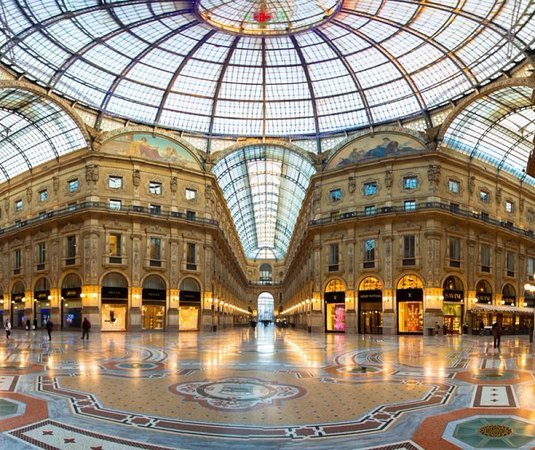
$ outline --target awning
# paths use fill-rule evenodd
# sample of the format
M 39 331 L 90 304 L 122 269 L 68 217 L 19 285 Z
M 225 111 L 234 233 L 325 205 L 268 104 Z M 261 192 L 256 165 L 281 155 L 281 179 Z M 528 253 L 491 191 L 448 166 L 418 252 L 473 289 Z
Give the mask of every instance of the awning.
M 480 304 L 469 310 L 472 312 L 486 312 L 507 313 L 526 314 L 533 315 L 535 312 L 535 308 L 520 307 L 504 305 L 498 305 Z

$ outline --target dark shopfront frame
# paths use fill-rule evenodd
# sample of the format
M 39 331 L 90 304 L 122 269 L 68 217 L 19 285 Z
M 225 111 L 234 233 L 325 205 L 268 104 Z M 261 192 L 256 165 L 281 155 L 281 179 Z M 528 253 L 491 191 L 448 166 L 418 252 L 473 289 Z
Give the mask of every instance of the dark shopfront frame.
M 423 335 L 423 316 L 424 312 L 423 307 L 423 288 L 409 288 L 407 289 L 397 289 L 396 292 L 397 314 L 396 327 L 397 325 L 397 334 L 418 335 Z M 418 321 L 419 330 L 411 331 L 401 331 L 400 322 L 401 318 L 400 313 L 400 307 L 402 303 L 415 303 L 419 304 L 419 311 L 420 313 L 418 318 L 413 318 L 414 321 Z
M 164 289 L 158 289 L 142 288 L 142 330 L 157 330 L 162 331 L 165 329 L 166 319 L 166 309 L 167 291 Z M 145 320 L 144 307 L 148 307 L 158 307 L 163 310 L 161 321 L 161 327 L 154 326 L 150 327 L 145 327 Z M 156 323 L 160 322 L 160 320 L 156 318 Z
M 50 290 L 43 290 L 41 291 L 34 291 L 34 309 L 33 307 L 34 316 L 37 320 L 37 328 L 44 328 L 51 315 L 50 309 L 50 300 L 49 298 L 50 294 Z
M 200 331 L 201 315 L 201 291 L 192 291 L 180 290 L 179 295 L 179 303 L 180 307 L 179 314 L 179 331 Z M 186 328 L 183 324 L 186 312 L 186 308 L 192 309 L 196 309 L 197 319 L 195 328 L 191 327 Z M 212 311 L 214 307 L 212 303 Z
M 101 290 L 101 327 L 103 331 L 126 331 L 128 324 L 127 320 L 128 312 L 128 287 L 109 287 L 103 286 Z M 105 311 L 105 305 L 114 305 L 119 308 L 124 308 L 124 329 L 119 329 L 115 330 L 110 327 L 104 329 L 104 323 L 115 323 L 116 319 L 115 314 L 110 314 L 109 320 L 106 320 Z
M 325 332 L 334 333 L 345 333 L 346 329 L 345 304 L 345 291 L 338 291 L 336 292 L 325 292 L 324 294 L 325 312 L 324 316 L 325 326 L 324 325 Z M 344 326 L 343 330 L 335 330 L 337 329 L 328 330 L 329 310 L 329 305 L 333 304 L 344 305 Z
M 61 288 L 61 325 L 63 329 L 81 329 L 82 323 L 82 300 L 81 295 L 82 291 L 81 287 L 77 287 L 73 288 Z
M 444 304 L 443 308 L 444 320 L 444 333 L 453 334 L 454 331 L 459 334 L 463 334 L 464 312 L 464 291 L 459 290 L 443 289 L 443 300 Z M 453 308 L 460 306 L 460 315 L 446 315 L 445 310 L 448 306 Z M 459 317 L 458 330 L 455 330 L 455 317 Z
M 378 290 L 366 290 L 358 291 L 358 330 L 359 334 L 382 334 L 382 290 L 376 289 Z M 368 313 L 378 314 L 378 318 L 374 317 L 372 320 L 371 331 L 367 333 L 366 318 L 364 313 Z
M 11 293 L 10 315 L 10 319 L 12 328 L 23 328 L 26 326 L 25 319 L 25 303 L 24 299 L 25 295 L 24 293 Z M 15 317 L 15 310 L 18 313 Z

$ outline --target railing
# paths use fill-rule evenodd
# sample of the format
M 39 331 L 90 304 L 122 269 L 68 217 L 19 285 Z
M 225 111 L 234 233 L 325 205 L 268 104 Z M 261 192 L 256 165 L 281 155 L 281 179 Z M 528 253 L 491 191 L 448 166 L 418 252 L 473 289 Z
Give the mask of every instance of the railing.
M 184 213 L 175 211 L 165 211 L 151 212 L 150 207 L 134 206 L 123 206 L 119 209 L 114 209 L 109 207 L 108 203 L 102 202 L 82 202 L 75 205 L 71 205 L 67 207 L 40 214 L 32 218 L 23 220 L 18 220 L 12 225 L 0 229 L 0 235 L 14 231 L 24 227 L 40 223 L 51 218 L 57 218 L 71 215 L 77 211 L 88 210 L 92 210 L 107 211 L 111 213 L 122 213 L 140 215 L 163 218 L 180 219 L 201 224 L 205 224 L 219 226 L 218 221 L 205 218 L 188 216 Z
M 368 219 L 372 217 L 394 215 L 414 214 L 416 212 L 427 210 L 446 210 L 450 213 L 459 216 L 480 220 L 486 223 L 505 228 L 515 233 L 535 239 L 535 234 L 533 230 L 515 227 L 512 222 L 495 219 L 490 217 L 485 213 L 480 213 L 459 208 L 451 208 L 450 203 L 434 202 L 423 202 L 417 204 L 415 209 L 410 210 L 406 210 L 404 206 L 393 206 L 377 207 L 374 214 L 370 214 L 364 210 L 356 211 L 351 211 L 337 214 L 336 217 L 328 216 L 309 221 L 309 226 L 313 226 L 329 224 L 357 218 L 363 218 Z

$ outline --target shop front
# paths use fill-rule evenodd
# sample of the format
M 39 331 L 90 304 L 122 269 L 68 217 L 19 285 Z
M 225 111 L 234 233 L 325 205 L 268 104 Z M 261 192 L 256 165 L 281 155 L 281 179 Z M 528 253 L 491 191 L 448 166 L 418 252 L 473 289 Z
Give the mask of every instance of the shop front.
M 191 278 L 185 278 L 180 285 L 179 302 L 180 302 L 179 313 L 179 331 L 199 331 L 200 323 L 201 299 L 201 292 L 200 287 L 196 280 Z
M 415 275 L 406 275 L 398 283 L 396 293 L 396 297 L 398 317 L 398 334 L 423 334 L 423 283 L 419 277 Z
M 382 283 L 377 277 L 367 277 L 360 283 L 358 293 L 358 330 L 359 334 L 383 334 L 382 325 L 383 316 L 382 299 Z
M 4 314 L 5 308 L 5 303 L 3 290 L 4 289 L 0 288 L 0 322 L 1 324 L 5 324 Z
M 443 285 L 443 312 L 444 322 L 443 324 L 444 334 L 460 334 L 464 331 L 462 329 L 464 313 L 464 287 L 460 279 L 454 276 L 448 276 Z
M 101 290 L 101 331 L 126 331 L 127 323 L 128 295 L 128 285 L 126 280 L 121 274 L 115 273 L 110 273 L 104 277 Z
M 474 334 L 489 334 L 493 323 L 493 316 L 486 310 L 482 308 L 473 308 L 471 316 L 471 327 Z M 492 305 L 493 298 L 492 289 L 489 283 L 485 280 L 480 280 L 476 285 L 475 302 L 475 306 L 488 305 Z
M 528 334 L 533 331 L 534 317 L 534 310 L 530 308 L 504 305 L 478 304 L 471 310 L 475 322 L 484 316 L 491 324 L 496 322 L 501 324 L 503 335 L 511 335 Z M 490 332 L 491 325 L 486 329 Z
M 10 321 L 11 319 L 12 328 L 23 328 L 26 326 L 25 307 L 25 288 L 23 282 L 17 282 L 13 287 L 11 294 L 11 314 Z
M 330 281 L 327 286 L 324 294 L 325 314 L 325 332 L 345 332 L 346 326 L 345 286 L 345 284 L 340 280 L 334 279 Z
M 50 318 L 50 288 L 49 283 L 47 279 L 43 277 L 38 280 L 35 285 L 34 290 L 34 316 L 37 320 L 37 328 L 44 328 L 46 324 Z

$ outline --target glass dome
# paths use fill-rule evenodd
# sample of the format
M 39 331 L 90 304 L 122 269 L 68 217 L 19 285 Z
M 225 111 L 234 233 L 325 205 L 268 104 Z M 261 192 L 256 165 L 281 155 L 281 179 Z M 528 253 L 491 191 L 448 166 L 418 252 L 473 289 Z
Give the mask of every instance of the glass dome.
M 104 113 L 147 124 L 215 136 L 317 136 L 375 125 L 417 115 L 473 90 L 509 68 L 523 57 L 523 52 L 533 47 L 535 36 L 534 3 L 526 0 L 447 2 L 402 2 L 393 0 L 253 1 L 199 0 L 195 1 L 137 0 L 42 0 L 38 1 L 2 0 L 0 11 L 0 59 L 46 87 Z

